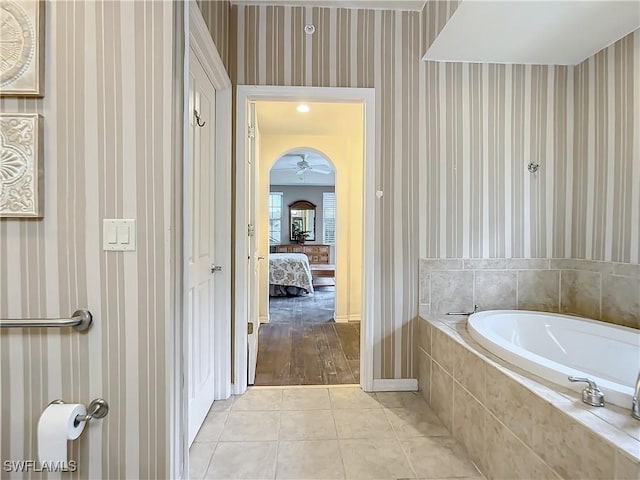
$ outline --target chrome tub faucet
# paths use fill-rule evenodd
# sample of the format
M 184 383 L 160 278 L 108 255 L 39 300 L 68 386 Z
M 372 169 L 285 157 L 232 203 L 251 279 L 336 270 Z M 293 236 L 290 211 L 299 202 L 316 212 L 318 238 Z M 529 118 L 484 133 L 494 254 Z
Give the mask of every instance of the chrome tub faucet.
M 595 407 L 604 407 L 605 405 L 603 392 L 600 390 L 595 382 L 589 378 L 586 378 L 570 376 L 569 375 L 568 380 L 572 382 L 584 382 L 589 385 L 582 391 L 582 402 Z

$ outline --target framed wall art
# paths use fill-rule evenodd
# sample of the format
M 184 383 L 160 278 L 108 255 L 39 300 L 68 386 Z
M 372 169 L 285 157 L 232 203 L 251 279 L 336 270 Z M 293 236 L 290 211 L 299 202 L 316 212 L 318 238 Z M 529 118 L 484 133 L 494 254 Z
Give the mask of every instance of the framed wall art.
M 44 212 L 43 201 L 43 119 L 41 115 L 35 114 L 0 114 L 0 217 L 42 217 Z
M 40 97 L 44 95 L 44 14 L 45 4 L 44 0 L 0 0 L 0 96 L 31 96 Z

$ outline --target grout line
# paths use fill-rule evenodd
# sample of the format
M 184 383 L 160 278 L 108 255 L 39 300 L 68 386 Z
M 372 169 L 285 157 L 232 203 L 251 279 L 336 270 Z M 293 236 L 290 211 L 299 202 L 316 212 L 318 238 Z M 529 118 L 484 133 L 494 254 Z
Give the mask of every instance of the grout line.
M 397 443 L 399 446 L 409 467 L 413 474 L 413 478 L 418 478 L 417 472 L 413 464 L 410 459 L 406 449 L 402 442 L 402 439 L 398 436 L 396 431 L 394 429 L 394 433 L 396 434 L 396 439 Z M 412 440 L 409 438 L 407 438 L 407 440 Z M 415 437 L 418 438 L 422 438 L 420 437 Z
M 203 474 L 202 479 L 207 478 L 207 475 L 213 463 L 213 459 L 215 452 L 217 449 L 219 442 L 215 442 L 215 445 L 212 452 L 206 467 Z
M 331 407 L 331 414 L 336 435 L 336 440 L 338 444 L 338 448 L 342 465 L 343 473 L 345 479 L 347 477 L 346 466 L 344 460 L 344 456 L 342 450 L 342 446 L 341 439 L 338 433 L 337 425 L 334 413 L 333 403 L 331 400 L 331 395 L 329 394 L 330 401 Z
M 393 424 L 389 418 L 390 412 L 388 414 L 389 408 L 383 406 L 383 414 L 389 423 L 396 439 L 399 443 L 400 442 L 400 438 L 396 429 Z M 396 408 L 407 408 L 405 407 L 393 407 Z
M 558 312 L 561 313 L 563 312 L 562 290 L 563 274 L 563 270 L 559 268 L 559 274 L 558 295 Z
M 604 275 L 602 271 L 599 272 L 599 306 L 598 319 L 596 320 L 601 320 L 603 316 L 602 309 L 603 286 L 603 275 Z
M 281 399 L 280 410 L 278 411 L 279 415 L 278 426 L 278 430 L 276 442 L 276 448 L 274 462 L 273 479 L 275 480 L 277 477 L 278 461 L 280 442 L 282 415 L 283 394 L 281 394 Z
M 472 271 L 472 304 L 471 308 L 472 310 L 475 308 L 474 305 L 479 305 L 478 300 L 476 297 L 476 271 L 474 268 Z

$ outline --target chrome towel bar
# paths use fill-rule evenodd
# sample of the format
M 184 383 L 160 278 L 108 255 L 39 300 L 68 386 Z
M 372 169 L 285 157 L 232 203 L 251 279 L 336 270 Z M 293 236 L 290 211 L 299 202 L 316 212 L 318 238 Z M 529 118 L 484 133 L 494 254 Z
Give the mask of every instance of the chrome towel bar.
M 57 327 L 61 328 L 66 327 L 72 327 L 78 331 L 84 331 L 89 329 L 93 323 L 93 317 L 89 310 L 82 309 L 74 312 L 70 318 L 52 319 L 0 319 L 0 328 L 32 328 L 53 327 Z

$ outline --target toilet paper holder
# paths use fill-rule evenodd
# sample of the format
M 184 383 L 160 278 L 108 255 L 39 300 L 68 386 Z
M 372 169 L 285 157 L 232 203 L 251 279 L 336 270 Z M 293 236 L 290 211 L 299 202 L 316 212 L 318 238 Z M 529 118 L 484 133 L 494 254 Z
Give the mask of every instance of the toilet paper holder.
M 108 414 L 109 410 L 109 405 L 105 400 L 101 398 L 97 398 L 92 401 L 88 406 L 86 415 L 77 415 L 74 421 L 74 426 L 76 427 L 82 422 L 88 422 L 93 419 L 99 419 L 103 418 Z M 56 404 L 63 404 L 67 403 L 60 399 L 50 401 L 49 405 Z

